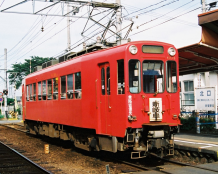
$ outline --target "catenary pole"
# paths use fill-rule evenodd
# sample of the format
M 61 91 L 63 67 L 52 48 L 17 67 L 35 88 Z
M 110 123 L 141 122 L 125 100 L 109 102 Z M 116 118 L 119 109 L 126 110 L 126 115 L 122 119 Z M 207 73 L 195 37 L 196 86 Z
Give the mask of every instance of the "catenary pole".
M 5 77 L 5 88 L 7 91 L 7 50 L 5 47 L 4 52 L 5 57 L 4 55 L 5 59 L 4 65 Z M 5 116 L 4 116 L 6 119 L 7 111 L 7 95 L 4 94 L 4 104 Z
M 201 0 L 202 4 L 202 13 L 205 13 L 206 11 L 206 0 Z
M 68 15 L 67 19 L 67 42 L 68 40 L 67 45 L 67 50 L 69 51 L 71 48 L 71 44 L 70 31 L 70 17 L 69 16 L 71 15 Z M 69 2 L 67 5 L 67 14 L 69 14 L 70 9 L 69 8 Z
M 116 31 L 119 36 L 116 36 L 117 45 L 120 45 L 121 44 L 122 32 L 121 33 L 122 24 L 121 15 L 122 17 L 121 6 L 121 0 L 116 0 L 116 3 L 120 6 L 117 10 L 116 15 L 116 29 L 117 27 Z

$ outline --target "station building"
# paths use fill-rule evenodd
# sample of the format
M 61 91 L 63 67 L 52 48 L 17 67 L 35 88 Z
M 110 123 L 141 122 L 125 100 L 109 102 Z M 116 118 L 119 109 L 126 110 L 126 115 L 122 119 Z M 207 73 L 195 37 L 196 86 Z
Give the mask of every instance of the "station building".
M 178 49 L 179 55 L 179 67 L 180 79 L 179 77 L 180 83 L 180 105 L 181 111 L 190 112 L 196 110 L 196 88 L 214 87 L 217 95 L 218 87 L 217 89 L 218 83 L 218 9 L 204 13 L 198 15 L 198 22 L 202 29 L 201 40 L 197 43 L 187 46 Z M 218 112 L 217 111 L 217 100 L 216 104 L 214 111 Z M 215 100 L 218 98 L 218 96 L 214 96 Z

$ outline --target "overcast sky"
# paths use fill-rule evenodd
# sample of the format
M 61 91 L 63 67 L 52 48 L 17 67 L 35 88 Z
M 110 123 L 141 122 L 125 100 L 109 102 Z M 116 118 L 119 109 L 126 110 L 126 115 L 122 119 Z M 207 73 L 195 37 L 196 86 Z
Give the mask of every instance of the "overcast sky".
M 7 48 L 8 56 L 7 68 L 10 69 L 11 64 L 18 63 L 30 58 L 30 56 L 51 57 L 56 57 L 65 51 L 67 47 L 67 19 L 63 17 L 41 15 L 19 14 L 22 13 L 33 13 L 53 3 L 47 2 L 42 2 L 36 1 L 34 10 L 33 8 L 32 0 L 0 13 L 0 69 L 4 67 L 4 49 Z M 122 27 L 124 27 L 130 24 L 130 20 L 134 21 L 133 28 L 129 35 L 132 41 L 143 40 L 149 40 L 166 42 L 174 45 L 178 48 L 199 42 L 201 38 L 201 28 L 198 24 L 198 16 L 201 12 L 201 5 L 200 0 L 129 0 L 120 0 L 123 7 L 122 12 L 124 17 Z M 77 18 L 71 17 L 71 48 L 82 42 L 81 32 L 86 22 L 86 18 Z M 41 12 L 44 14 L 61 14 L 63 9 L 65 14 L 67 7 L 63 8 L 59 2 L 58 4 Z M 0 11 L 17 3 L 22 2 L 22 0 L 0 0 Z M 84 5 L 75 16 L 76 17 L 86 16 L 89 9 L 88 5 Z M 89 37 L 96 33 L 99 29 L 99 25 L 95 25 L 84 34 Z M 109 20 L 110 13 L 109 16 L 106 12 L 93 18 L 97 20 L 104 16 L 108 16 L 101 22 L 104 23 Z M 0 79 L 0 92 L 4 87 L 4 81 Z M 115 3 L 115 0 L 102 0 L 99 2 Z M 81 44 L 80 46 L 71 51 L 77 51 L 82 49 Z M 87 42 L 88 43 L 94 42 L 98 34 L 93 39 Z M 93 13 L 98 13 L 104 11 L 99 9 Z M 207 4 L 215 1 L 213 0 L 207 0 Z M 0 71 L 0 76 L 4 77 L 3 71 Z M 89 21 L 88 26 L 94 23 L 90 22 Z M 17 12 L 15 13 L 4 13 L 6 12 Z M 41 30 L 42 26 L 44 29 L 43 33 Z M 17 95 L 22 95 L 19 91 Z M 172 20 L 175 16 L 177 18 Z M 112 41 L 113 37 L 109 39 Z

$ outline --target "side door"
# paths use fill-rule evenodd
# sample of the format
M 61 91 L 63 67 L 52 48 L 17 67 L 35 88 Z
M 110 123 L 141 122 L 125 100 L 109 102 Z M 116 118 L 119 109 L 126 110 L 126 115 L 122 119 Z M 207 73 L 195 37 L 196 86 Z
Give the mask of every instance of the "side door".
M 101 129 L 101 133 L 105 134 L 109 134 L 111 132 L 110 127 L 110 108 L 111 110 L 110 101 L 110 95 L 111 91 L 110 84 L 110 67 L 109 63 L 104 63 L 99 66 L 100 72 L 100 78 L 98 79 L 101 79 L 100 86 L 101 84 L 100 99 L 100 107 Z

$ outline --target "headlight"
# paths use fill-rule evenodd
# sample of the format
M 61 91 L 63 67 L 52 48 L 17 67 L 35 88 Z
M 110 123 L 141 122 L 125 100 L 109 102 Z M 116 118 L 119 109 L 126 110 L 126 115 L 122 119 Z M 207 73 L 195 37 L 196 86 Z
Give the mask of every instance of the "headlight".
M 168 54 L 171 56 L 175 56 L 176 52 L 176 50 L 172 47 L 171 46 L 168 50 Z
M 129 48 L 130 53 L 132 54 L 136 54 L 138 51 L 137 47 L 135 45 L 131 45 Z

